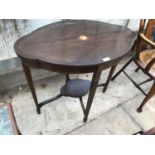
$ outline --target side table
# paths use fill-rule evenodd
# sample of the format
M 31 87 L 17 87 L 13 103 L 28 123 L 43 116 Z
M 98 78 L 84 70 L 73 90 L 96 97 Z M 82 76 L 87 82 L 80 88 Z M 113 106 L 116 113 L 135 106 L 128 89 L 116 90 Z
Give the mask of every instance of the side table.
M 26 77 L 31 90 L 32 94 L 36 107 L 37 113 L 40 114 L 41 112 L 41 107 L 63 96 L 78 97 L 80 101 L 84 115 L 83 121 L 86 122 L 88 117 L 91 106 L 93 101 L 100 77 L 102 70 L 106 69 L 111 67 L 107 82 L 105 84 L 99 85 L 104 87 L 104 91 L 106 90 L 114 71 L 116 66 L 120 60 L 128 54 L 134 43 L 137 37 L 136 33 L 125 27 L 106 23 L 97 21 L 87 20 L 68 20 L 50 24 L 38 29 L 27 35 L 17 40 L 14 46 L 16 53 L 21 59 Z M 61 86 L 60 94 L 54 97 L 39 103 L 38 99 L 31 74 L 31 68 L 38 69 L 43 69 L 60 73 L 67 75 L 66 82 L 62 88 Z M 76 79 L 70 80 L 68 75 L 73 74 L 82 74 L 85 73 L 93 73 L 92 81 L 85 81 L 81 79 Z M 89 92 L 87 103 L 84 108 L 82 97 L 88 93 Z

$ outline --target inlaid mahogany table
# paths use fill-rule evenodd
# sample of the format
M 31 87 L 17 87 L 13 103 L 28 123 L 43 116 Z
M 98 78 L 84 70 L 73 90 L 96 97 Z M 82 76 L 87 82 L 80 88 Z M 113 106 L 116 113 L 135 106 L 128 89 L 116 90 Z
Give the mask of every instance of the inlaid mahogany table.
M 110 74 L 112 74 L 117 63 L 129 52 L 133 45 L 136 39 L 136 34 L 129 29 L 125 27 L 101 22 L 97 21 L 85 20 L 66 20 L 54 23 L 53 23 L 38 29 L 28 35 L 21 38 L 16 42 L 14 47 L 17 54 L 22 60 L 23 68 L 32 93 L 37 110 L 37 113 L 40 114 L 40 108 L 44 105 L 57 99 L 62 96 L 78 97 L 80 101 L 84 114 L 84 122 L 86 122 L 98 84 L 102 70 L 112 66 Z M 39 103 L 36 94 L 31 75 L 30 68 L 43 69 L 66 74 L 66 82 L 61 89 L 59 94 L 55 97 Z M 93 73 L 92 81 L 85 80 L 79 79 L 70 79 L 68 74 L 79 74 L 81 73 Z M 82 99 L 82 97 L 89 91 L 88 101 L 85 108 Z

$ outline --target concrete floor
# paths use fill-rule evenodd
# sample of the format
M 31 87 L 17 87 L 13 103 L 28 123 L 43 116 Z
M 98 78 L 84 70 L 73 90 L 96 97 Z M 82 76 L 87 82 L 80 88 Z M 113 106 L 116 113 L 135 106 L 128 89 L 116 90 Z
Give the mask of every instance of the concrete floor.
M 111 82 L 108 89 L 106 93 L 102 94 L 102 89 L 100 86 L 97 90 L 90 113 L 88 122 L 84 124 L 83 121 L 83 115 L 81 107 L 78 99 L 71 98 L 67 97 L 63 97 L 53 102 L 48 104 L 41 109 L 41 115 L 38 115 L 36 112 L 34 103 L 29 89 L 27 85 L 15 88 L 0 96 L 0 99 L 6 102 L 10 102 L 12 104 L 17 123 L 22 133 L 27 135 L 38 134 L 79 134 L 77 135 L 86 134 L 88 135 L 93 134 L 97 134 L 101 135 L 110 134 L 126 134 L 132 134 L 141 130 L 147 130 L 154 126 L 155 126 L 155 97 L 150 100 L 146 105 L 142 113 L 137 113 L 136 109 L 143 99 L 144 97 L 133 85 L 122 73 L 115 81 Z M 59 74 L 48 78 L 34 82 L 39 97 L 39 101 L 52 97 L 59 93 L 59 89 L 64 83 L 65 78 L 63 74 Z M 127 69 L 127 72 L 138 81 L 141 81 L 147 77 L 139 71 L 138 74 L 134 72 L 135 65 L 131 64 Z M 72 75 L 71 78 L 79 77 L 85 79 L 91 79 L 92 74 L 84 74 L 82 75 Z M 104 82 L 106 80 L 107 76 L 109 70 L 104 70 L 102 74 L 100 82 Z M 152 83 L 151 81 L 144 86 L 144 90 L 148 91 Z M 84 101 L 86 104 L 87 96 L 85 96 Z M 121 64 L 116 68 L 118 69 L 124 64 Z

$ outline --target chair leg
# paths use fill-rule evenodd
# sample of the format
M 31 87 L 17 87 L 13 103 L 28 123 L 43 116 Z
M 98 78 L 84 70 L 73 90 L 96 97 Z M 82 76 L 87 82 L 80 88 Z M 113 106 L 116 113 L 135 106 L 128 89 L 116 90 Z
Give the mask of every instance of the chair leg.
M 139 86 L 144 84 L 153 80 L 154 79 L 149 78 L 148 79 L 138 84 Z
M 138 72 L 140 68 L 138 66 L 135 70 L 135 72 Z
M 151 100 L 151 96 L 152 98 L 154 94 L 155 96 L 155 82 L 154 82 L 150 90 L 147 95 L 144 99 L 141 104 L 137 109 L 137 112 L 142 112 L 143 107 L 150 98 Z
M 115 70 L 117 66 L 118 65 L 115 65 L 111 67 L 108 77 L 103 89 L 103 92 L 106 92 L 107 88 L 112 77 L 114 72 L 115 72 Z
M 111 81 L 112 81 L 125 69 L 133 60 L 133 58 L 131 58 L 119 71 L 112 77 Z

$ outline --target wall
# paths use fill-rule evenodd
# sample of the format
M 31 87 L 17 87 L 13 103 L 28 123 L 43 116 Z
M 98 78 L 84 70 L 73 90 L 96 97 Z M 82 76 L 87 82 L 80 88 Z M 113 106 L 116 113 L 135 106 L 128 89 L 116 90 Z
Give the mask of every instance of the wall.
M 8 59 L 11 58 L 16 57 L 16 55 L 13 47 L 16 40 L 22 36 L 27 34 L 31 32 L 39 27 L 40 27 L 47 24 L 58 21 L 59 20 L 50 19 L 52 20 L 32 20 L 18 19 L 20 20 L 12 19 L 13 20 L 7 19 L 1 19 L 0 22 L 0 60 Z
M 55 22 L 60 21 L 60 19 L 28 19 L 30 20 L 22 19 L 17 19 L 19 20 L 13 19 L 1 19 L 0 22 L 0 60 L 2 60 L 11 58 L 16 57 L 16 55 L 13 47 L 16 40 L 22 36 L 27 34 L 40 27 L 47 24 Z M 110 23 L 115 24 L 122 25 L 126 25 L 127 21 L 128 20 L 122 19 L 96 19 L 96 20 Z M 132 19 L 129 23 L 129 28 L 136 30 L 138 29 L 138 21 L 140 21 L 136 19 Z

